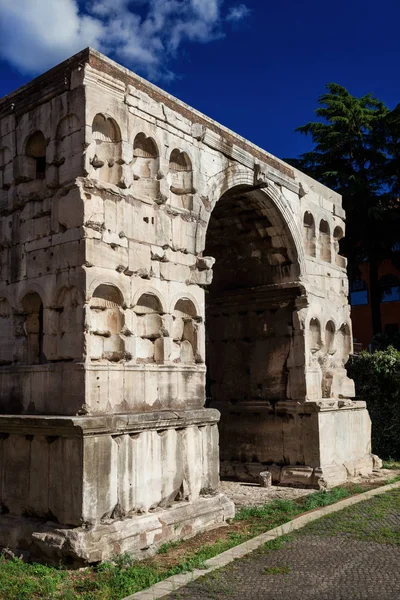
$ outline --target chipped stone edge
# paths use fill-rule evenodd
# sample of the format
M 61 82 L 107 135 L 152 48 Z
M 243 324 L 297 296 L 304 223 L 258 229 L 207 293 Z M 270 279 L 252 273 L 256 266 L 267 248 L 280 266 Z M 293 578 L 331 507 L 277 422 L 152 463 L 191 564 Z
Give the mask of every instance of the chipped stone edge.
M 196 569 L 190 572 L 172 576 L 142 591 L 137 592 L 122 599 L 123 600 L 156 600 L 179 589 L 195 580 L 240 558 L 256 550 L 265 543 L 302 528 L 309 523 L 327 515 L 336 512 L 370 498 L 400 487 L 400 481 L 392 484 L 388 484 L 363 493 L 355 495 L 332 504 L 306 513 L 296 518 L 291 521 L 257 536 L 214 557 L 206 561 L 207 569 Z

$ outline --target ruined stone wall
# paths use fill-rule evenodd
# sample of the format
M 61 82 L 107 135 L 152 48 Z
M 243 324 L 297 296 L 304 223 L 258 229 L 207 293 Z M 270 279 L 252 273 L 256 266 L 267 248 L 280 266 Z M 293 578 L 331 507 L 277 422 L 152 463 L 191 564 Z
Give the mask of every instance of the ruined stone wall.
M 0 193 L 0 248 L 1 266 L 0 295 L 7 314 L 7 330 L 2 341 L 0 389 L 2 413 L 39 412 L 56 413 L 77 412 L 82 404 L 84 384 L 83 370 L 76 364 L 82 360 L 84 349 L 84 300 L 85 276 L 82 268 L 85 258 L 83 223 L 83 202 L 76 178 L 82 175 L 84 142 L 85 100 L 83 87 L 77 88 L 63 91 L 40 103 L 19 99 L 0 121 L 0 170 L 2 174 Z

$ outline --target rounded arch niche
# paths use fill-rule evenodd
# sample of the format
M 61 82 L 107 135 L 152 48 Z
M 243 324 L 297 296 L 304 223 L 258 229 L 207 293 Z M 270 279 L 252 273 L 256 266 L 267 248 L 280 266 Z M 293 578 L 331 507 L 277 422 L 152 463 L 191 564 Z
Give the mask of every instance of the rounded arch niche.
M 200 362 L 198 355 L 198 328 L 199 318 L 193 302 L 189 299 L 185 298 L 181 298 L 175 304 L 172 315 L 173 321 L 172 325 L 173 353 L 172 358 L 175 362 L 188 363 Z
M 186 152 L 181 151 L 178 149 L 174 149 L 171 153 L 169 163 L 169 172 L 171 199 L 172 203 L 182 208 L 192 210 L 193 206 L 193 173 L 191 160 Z
M 119 184 L 122 172 L 120 164 L 122 150 L 120 129 L 115 120 L 99 113 L 94 116 L 92 127 L 92 138 L 95 153 L 92 162 L 95 172 L 95 178 L 106 183 Z
M 90 311 L 90 323 L 89 354 L 92 361 L 103 361 L 119 362 L 129 358 L 125 351 L 125 344 L 122 334 L 123 328 L 125 324 L 124 303 L 123 296 L 119 289 L 111 285 L 105 284 L 101 284 L 95 290 L 89 303 Z
M 273 403 L 287 398 L 287 390 L 296 386 L 290 385 L 291 370 L 289 356 L 295 333 L 295 325 L 293 319 L 296 299 L 303 293 L 299 283 L 300 269 L 297 247 L 286 221 L 273 199 L 261 190 L 252 190 L 245 186 L 237 186 L 224 194 L 216 204 L 209 221 L 204 254 L 216 258 L 213 270 L 213 280 L 206 295 L 206 335 L 207 391 L 208 405 L 219 408 L 224 414 L 224 407 L 246 403 Z M 221 426 L 223 431 L 225 423 L 222 416 Z
M 30 159 L 32 167 L 32 174 L 34 179 L 44 179 L 46 170 L 46 151 L 47 143 L 42 131 L 37 131 L 31 135 L 27 141 L 25 151 L 26 156 Z

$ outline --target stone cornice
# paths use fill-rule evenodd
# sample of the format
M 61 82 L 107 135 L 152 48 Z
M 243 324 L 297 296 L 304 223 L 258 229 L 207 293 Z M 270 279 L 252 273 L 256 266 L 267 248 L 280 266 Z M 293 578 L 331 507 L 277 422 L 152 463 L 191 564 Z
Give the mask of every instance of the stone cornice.
M 91 435 L 110 434 L 116 436 L 126 434 L 138 434 L 147 430 L 160 430 L 185 428 L 189 426 L 199 426 L 212 425 L 218 423 L 220 415 L 217 409 L 200 409 L 199 410 L 173 411 L 169 410 L 146 413 L 124 414 L 105 416 L 60 417 L 39 415 L 0 415 L 0 434 L 39 435 L 50 437 L 56 436 L 69 437 L 85 437 Z

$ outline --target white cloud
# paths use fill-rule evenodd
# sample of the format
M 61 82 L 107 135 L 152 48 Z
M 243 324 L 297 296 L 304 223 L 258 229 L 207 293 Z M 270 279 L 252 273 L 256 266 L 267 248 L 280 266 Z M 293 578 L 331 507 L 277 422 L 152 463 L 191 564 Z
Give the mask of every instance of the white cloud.
M 124 62 L 130 67 L 141 71 L 151 78 L 172 77 L 167 65 L 181 45 L 186 42 L 206 43 L 223 36 L 221 13 L 222 0 L 0 0 L 0 56 L 23 72 L 38 73 L 58 63 L 86 46 L 92 46 Z M 250 12 L 245 5 L 229 8 L 226 19 L 238 21 Z
M 98 46 L 103 32 L 103 28 L 101 22 L 87 15 L 80 15 L 75 0 L 58 0 L 50 2 L 46 0 L 0 0 L 1 13 L 0 26 L 0 52 L 3 57 L 20 69 L 30 72 L 36 72 L 55 64 L 69 55 L 88 45 Z
M 249 8 L 244 4 L 240 4 L 240 5 L 233 7 L 231 7 L 228 11 L 226 18 L 227 21 L 233 21 L 235 22 L 240 21 L 249 16 L 251 12 L 251 9 Z

